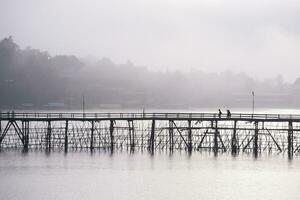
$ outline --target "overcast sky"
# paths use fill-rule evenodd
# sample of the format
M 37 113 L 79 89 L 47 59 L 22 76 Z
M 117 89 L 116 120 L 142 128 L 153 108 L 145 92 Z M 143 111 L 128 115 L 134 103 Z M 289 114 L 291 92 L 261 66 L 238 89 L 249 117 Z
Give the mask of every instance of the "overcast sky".
M 187 70 L 194 68 L 209 72 L 215 72 L 229 70 L 236 72 L 244 72 L 259 78 L 281 75 L 286 79 L 291 81 L 300 76 L 300 1 L 296 0 L 242 0 L 150 0 L 28 0 L 0 0 L 0 37 L 2 38 L 12 35 L 17 43 L 23 48 L 29 46 L 48 51 L 52 54 L 73 54 L 81 57 L 92 56 L 99 58 L 108 57 L 117 63 L 123 63 L 129 60 L 138 65 L 142 65 L 152 69 L 178 69 Z

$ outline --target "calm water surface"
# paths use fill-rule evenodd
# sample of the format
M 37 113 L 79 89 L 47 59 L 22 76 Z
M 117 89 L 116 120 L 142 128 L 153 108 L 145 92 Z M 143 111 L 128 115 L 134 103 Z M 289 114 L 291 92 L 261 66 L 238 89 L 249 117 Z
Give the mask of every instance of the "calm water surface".
M 216 157 L 212 154 L 195 152 L 190 157 L 185 153 L 175 153 L 171 156 L 166 153 L 157 153 L 153 156 L 140 152 L 133 154 L 126 152 L 118 152 L 113 154 L 102 152 L 96 152 L 92 154 L 88 152 L 71 152 L 67 154 L 60 152 L 54 152 L 50 154 L 43 152 L 30 152 L 26 154 L 16 151 L 6 151 L 0 153 L 0 199 L 8 200 L 13 199 L 53 199 L 57 200 L 74 199 L 124 199 L 128 200 L 161 199 L 268 199 L 300 199 L 300 159 L 296 157 L 291 161 L 281 154 L 269 156 L 265 155 L 255 159 L 250 155 L 240 155 L 235 157 L 225 154 Z

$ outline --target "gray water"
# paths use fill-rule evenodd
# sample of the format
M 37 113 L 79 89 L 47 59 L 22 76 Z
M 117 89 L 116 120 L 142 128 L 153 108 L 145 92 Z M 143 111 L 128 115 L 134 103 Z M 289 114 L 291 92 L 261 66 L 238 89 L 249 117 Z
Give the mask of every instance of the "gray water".
M 178 152 L 170 155 L 166 152 L 156 152 L 153 157 L 146 152 L 139 152 L 132 154 L 128 152 L 117 152 L 113 154 L 102 152 L 70 152 L 66 154 L 59 152 L 53 152 L 49 154 L 42 152 L 30 152 L 26 154 L 18 151 L 5 151 L 0 153 L 0 199 L 6 200 L 15 199 L 53 199 L 57 200 L 76 199 L 114 199 L 118 200 L 171 199 L 177 200 L 182 199 L 288 199 L 300 199 L 300 159 L 296 157 L 292 160 L 288 160 L 283 154 L 261 155 L 256 159 L 246 154 L 233 157 L 227 154 L 223 154 L 216 156 L 207 152 L 195 152 L 190 156 L 185 153 Z

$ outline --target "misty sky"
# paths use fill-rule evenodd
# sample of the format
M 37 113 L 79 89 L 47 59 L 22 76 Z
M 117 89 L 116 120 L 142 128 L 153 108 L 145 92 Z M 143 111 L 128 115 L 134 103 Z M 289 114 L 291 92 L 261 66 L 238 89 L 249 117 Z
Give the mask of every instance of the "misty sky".
M 300 75 L 300 1 L 282 0 L 253 0 L 249 1 L 225 0 L 105 0 L 0 0 L 0 37 L 2 38 L 12 35 L 17 43 L 23 48 L 29 46 L 48 51 L 52 54 L 72 54 L 82 57 L 91 56 L 99 58 L 108 57 L 117 63 L 123 63 L 129 60 L 138 65 L 142 65 L 152 69 L 180 69 L 185 70 L 196 68 L 208 72 L 216 72 L 230 69 L 235 72 L 245 72 L 254 77 L 268 77 L 282 74 L 285 79 L 293 80 Z

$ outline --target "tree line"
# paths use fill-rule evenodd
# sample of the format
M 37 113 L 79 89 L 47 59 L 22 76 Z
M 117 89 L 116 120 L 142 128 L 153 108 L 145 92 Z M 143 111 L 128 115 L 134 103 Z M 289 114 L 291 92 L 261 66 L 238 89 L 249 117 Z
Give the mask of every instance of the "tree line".
M 78 109 L 82 104 L 82 97 L 85 97 L 86 108 L 109 108 L 113 107 L 120 108 L 169 108 L 206 107 L 248 107 L 251 102 L 251 92 L 255 90 L 257 106 L 268 107 L 299 107 L 300 78 L 293 83 L 288 84 L 283 81 L 281 76 L 261 81 L 250 77 L 243 73 L 235 73 L 228 71 L 217 73 L 208 73 L 195 69 L 187 72 L 177 71 L 154 71 L 142 66 L 137 66 L 130 62 L 123 64 L 116 64 L 107 57 L 96 61 L 90 62 L 72 55 L 61 55 L 51 56 L 48 52 L 30 48 L 21 49 L 14 41 L 11 36 L 0 41 L 0 109 L 26 109 L 30 108 L 39 109 L 49 108 Z

